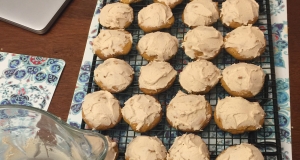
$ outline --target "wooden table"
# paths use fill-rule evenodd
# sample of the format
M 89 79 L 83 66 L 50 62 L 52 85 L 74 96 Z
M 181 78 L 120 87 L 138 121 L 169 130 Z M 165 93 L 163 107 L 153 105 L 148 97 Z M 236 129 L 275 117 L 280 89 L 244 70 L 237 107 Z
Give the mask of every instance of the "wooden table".
M 33 55 L 64 59 L 66 62 L 66 66 L 61 77 L 48 110 L 66 121 L 68 114 L 75 86 L 85 47 L 88 31 L 96 4 L 96 0 L 73 0 L 49 32 L 44 35 L 38 35 L 13 26 L 9 24 L 0 21 L 0 51 Z M 300 66 L 300 46 L 297 40 L 300 38 L 300 23 L 299 18 L 300 12 L 298 8 L 300 1 L 288 1 L 288 13 L 289 39 L 290 75 L 291 101 L 292 124 L 293 156 L 294 160 L 300 158 L 300 152 L 296 152 L 300 145 L 300 115 L 300 109 L 296 107 L 300 102 L 300 94 L 297 92 L 300 91 L 300 71 L 298 70 Z

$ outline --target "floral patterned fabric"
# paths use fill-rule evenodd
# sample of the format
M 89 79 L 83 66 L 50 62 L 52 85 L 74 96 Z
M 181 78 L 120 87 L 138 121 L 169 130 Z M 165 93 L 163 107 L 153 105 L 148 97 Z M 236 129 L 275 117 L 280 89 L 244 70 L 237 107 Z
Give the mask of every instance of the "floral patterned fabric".
M 0 80 L 0 104 L 3 105 L 13 104 L 14 105 L 22 105 L 31 106 L 45 110 L 47 110 L 50 103 L 62 71 L 66 63 L 63 60 L 50 58 L 41 57 L 25 55 L 17 54 L 12 53 L 0 52 L 0 65 L 1 63 L 0 72 L 1 73 Z
M 272 27 L 273 43 L 275 58 L 275 65 L 277 88 L 277 94 L 278 104 L 280 108 L 279 115 L 279 120 L 280 130 L 282 149 L 282 155 L 284 160 L 292 159 L 291 146 L 291 136 L 290 113 L 290 104 L 289 79 L 288 48 L 287 17 L 286 4 L 286 0 L 270 0 L 271 17 Z M 97 35 L 98 27 L 99 27 L 98 20 L 98 16 L 103 5 L 102 0 L 99 0 L 97 4 L 91 24 L 83 59 L 78 78 L 67 122 L 71 125 L 75 127 L 80 128 L 82 123 L 81 110 L 81 106 L 83 99 L 87 92 L 90 73 L 92 65 L 93 53 L 91 47 L 91 43 L 93 38 Z M 128 137 L 132 137 L 138 134 L 130 130 L 126 133 L 119 133 L 116 131 L 114 134 L 117 136 L 126 136 L 123 134 L 127 134 Z M 165 133 L 164 137 L 172 136 L 175 137 L 177 136 L 172 134 Z M 222 137 L 225 135 L 214 135 L 218 137 Z M 233 143 L 231 142 L 219 142 L 222 143 Z M 266 136 L 275 136 L 273 135 L 263 135 Z M 120 124 L 122 126 L 126 127 L 126 125 Z M 271 127 L 270 130 L 274 130 Z M 121 143 L 122 148 L 123 143 Z

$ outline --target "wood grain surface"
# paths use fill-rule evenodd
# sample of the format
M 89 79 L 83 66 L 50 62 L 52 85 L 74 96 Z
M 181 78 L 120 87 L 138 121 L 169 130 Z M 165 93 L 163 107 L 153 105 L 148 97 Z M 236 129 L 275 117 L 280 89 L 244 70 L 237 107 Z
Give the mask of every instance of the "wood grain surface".
M 0 21 L 0 51 L 41 56 L 64 59 L 66 62 L 66 66 L 61 77 L 48 110 L 66 121 L 71 102 L 84 51 L 89 28 L 95 7 L 96 3 L 96 0 L 73 0 L 47 34 L 43 35 L 38 35 Z M 290 80 L 291 96 L 292 145 L 293 149 L 293 159 L 300 159 L 300 154 L 297 150 L 300 146 L 300 115 L 300 106 L 298 109 L 298 104 L 300 104 L 300 56 L 300 45 L 298 40 L 300 36 L 300 23 L 299 19 L 300 13 L 299 7 L 300 5 L 300 1 L 294 0 L 290 0 L 288 3 L 288 19 L 289 33 L 288 37 L 289 41 Z

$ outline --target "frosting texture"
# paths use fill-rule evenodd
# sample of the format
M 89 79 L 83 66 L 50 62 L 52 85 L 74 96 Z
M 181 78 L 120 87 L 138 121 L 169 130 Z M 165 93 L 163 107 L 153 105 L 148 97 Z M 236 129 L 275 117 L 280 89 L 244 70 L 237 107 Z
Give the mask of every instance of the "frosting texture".
M 239 63 L 228 66 L 224 69 L 222 73 L 224 82 L 225 82 L 228 87 L 231 91 L 240 92 L 245 91 L 249 91 L 254 95 L 258 94 L 263 86 L 265 77 L 265 74 L 261 67 L 253 64 L 243 63 Z
M 266 41 L 264 35 L 264 33 L 257 27 L 253 27 L 251 25 L 247 26 L 242 26 L 235 29 L 226 35 L 224 43 L 225 47 L 226 48 L 230 47 L 236 49 L 239 54 L 243 57 L 248 58 L 252 57 L 254 58 L 260 56 L 262 50 L 266 45 Z
M 188 63 L 183 69 L 179 76 L 179 80 L 180 84 L 186 91 L 190 93 L 195 92 L 201 92 L 205 91 L 207 87 L 211 87 L 216 85 L 221 77 L 221 71 L 212 63 L 208 61 L 204 60 L 199 60 Z
M 115 151 L 114 147 L 117 147 L 117 143 L 112 140 L 109 136 L 105 136 L 106 139 L 108 143 L 108 148 L 107 153 L 105 159 L 106 160 L 114 160 L 116 157 L 118 153 Z
M 139 85 L 140 88 L 144 88 L 153 90 L 157 90 L 163 88 L 165 88 L 170 81 L 174 78 L 176 77 L 177 73 L 169 63 L 167 62 L 151 61 L 153 62 L 149 62 L 146 66 L 143 66 L 140 68 Z
M 117 3 L 106 4 L 101 10 L 99 17 L 99 20 L 100 24 L 106 27 L 113 28 L 117 28 L 122 29 L 128 26 L 133 20 L 133 10 L 130 6 L 130 5 L 117 2 Z
M 142 136 L 138 136 L 132 140 L 127 147 L 125 154 L 126 159 L 135 160 L 162 160 L 166 159 L 167 155 L 167 152 L 165 147 L 162 143 L 161 140 L 156 137 Z
M 234 146 L 232 146 L 228 148 L 219 155 L 216 160 L 236 160 L 238 156 L 238 158 L 240 160 L 264 160 L 264 158 L 262 154 L 259 150 L 259 149 L 254 146 L 250 144 L 244 143 L 242 143 L 242 144 Z
M 259 13 L 259 7 L 258 3 L 254 0 L 226 0 L 226 1 L 222 3 L 221 15 L 223 23 L 229 26 L 230 23 L 233 22 L 237 22 L 247 26 L 248 22 L 254 20 L 254 18 L 258 17 Z
M 184 130 L 199 130 L 203 129 L 203 124 L 208 120 L 211 118 L 211 110 L 209 113 L 208 107 L 208 103 L 202 95 L 194 95 L 192 94 L 188 95 L 184 93 L 180 90 L 176 95 L 170 102 L 170 103 L 167 108 L 166 115 L 168 119 L 172 122 L 172 126 L 179 129 Z
M 173 144 L 169 150 L 169 152 L 167 156 L 167 160 L 180 160 L 178 159 L 185 160 L 200 160 L 198 159 L 205 160 L 209 160 L 209 152 L 205 143 L 201 138 L 201 137 L 194 134 L 184 134 L 181 136 L 176 137 Z
M 87 94 L 84 99 L 84 101 L 82 105 L 82 109 L 84 114 L 84 120 L 89 122 L 92 126 L 96 127 L 100 125 L 107 126 L 117 123 L 121 113 L 120 112 L 120 107 L 119 102 L 110 92 L 101 90 L 91 93 Z
M 216 115 L 218 119 L 222 122 L 222 125 L 224 129 L 236 129 L 240 127 L 243 127 L 254 126 L 258 129 L 262 127 L 260 124 L 260 120 L 264 119 L 265 113 L 261 106 L 260 106 L 258 102 L 250 102 L 245 99 L 241 97 L 227 97 L 223 99 L 218 101 L 218 103 L 216 107 Z
M 171 11 L 170 7 L 160 3 L 153 3 L 141 9 L 138 14 L 138 24 L 146 27 L 157 27 L 165 25 L 173 15 L 172 11 Z
M 188 31 L 186 35 L 184 36 L 184 40 L 182 44 L 182 48 L 183 47 L 186 54 L 188 56 L 193 59 L 210 59 L 216 56 L 219 52 L 223 44 L 223 38 L 220 32 L 218 31 L 213 27 L 202 26 L 198 26 L 198 27 Z
M 175 4 L 180 3 L 182 3 L 180 1 L 182 0 L 157 0 L 158 2 L 163 3 L 168 6 L 172 8 L 176 7 L 175 6 Z
M 205 26 L 210 25 L 217 21 L 219 18 L 219 13 L 217 3 L 212 1 L 213 0 L 194 0 L 186 5 L 186 6 L 183 13 L 183 17 L 184 23 L 188 25 L 190 27 L 201 26 Z
M 114 58 L 110 58 L 106 60 L 101 64 L 94 70 L 95 80 L 96 82 L 100 82 L 108 88 L 109 88 L 116 91 L 125 89 L 132 81 L 132 77 L 131 77 L 134 73 L 134 72 L 131 66 L 126 62 L 122 60 Z
M 162 109 L 160 103 L 158 103 L 154 97 L 148 95 L 144 95 L 140 94 L 141 95 L 135 95 L 129 99 L 125 102 L 125 106 L 122 109 L 122 114 L 124 118 L 128 119 L 131 123 L 135 123 L 137 124 L 136 129 L 138 130 L 144 125 L 149 125 L 154 122 L 156 118 L 160 117 L 160 114 Z
M 161 32 L 152 32 L 154 33 L 149 33 L 142 37 L 139 41 L 137 47 L 139 51 L 141 54 L 145 53 L 150 56 L 156 56 L 156 58 L 154 59 L 161 61 L 165 61 L 169 59 L 176 54 L 179 44 L 177 39 L 175 36 L 171 36 L 169 33 Z
M 93 41 L 93 48 L 94 52 L 98 50 L 100 50 L 102 54 L 106 56 L 110 55 L 114 55 L 114 54 L 123 52 L 124 47 L 129 43 L 132 43 L 132 37 L 130 33 L 123 30 L 104 30 L 102 29 L 98 35 Z

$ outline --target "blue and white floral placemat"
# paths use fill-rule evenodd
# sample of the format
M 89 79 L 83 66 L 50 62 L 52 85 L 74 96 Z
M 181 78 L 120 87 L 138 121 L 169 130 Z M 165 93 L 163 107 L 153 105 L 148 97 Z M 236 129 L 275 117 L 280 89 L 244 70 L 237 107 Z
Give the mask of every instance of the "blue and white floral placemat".
M 31 106 L 45 110 L 47 110 L 51 101 L 53 95 L 59 80 L 60 76 L 65 65 L 65 61 L 60 59 L 49 58 L 19 54 L 10 53 L 4 52 L 0 52 L 0 104 L 3 105 L 9 104 L 18 105 L 22 105 Z
M 286 4 L 286 0 L 270 0 L 271 15 L 273 40 L 274 46 L 275 62 L 278 102 L 280 108 L 279 115 L 279 119 L 283 159 L 286 160 L 292 159 L 291 140 L 290 107 L 289 74 L 288 49 L 287 15 Z M 98 16 L 100 12 L 99 8 L 102 8 L 102 0 L 98 0 L 94 14 L 91 24 L 89 32 L 86 46 L 75 90 L 67 122 L 68 123 L 73 126 L 79 128 L 82 122 L 81 111 L 81 106 L 83 99 L 86 94 L 87 90 L 90 72 L 93 56 L 92 50 L 91 43 L 93 39 L 97 34 L 98 28 L 99 27 L 98 20 Z

